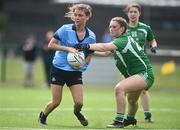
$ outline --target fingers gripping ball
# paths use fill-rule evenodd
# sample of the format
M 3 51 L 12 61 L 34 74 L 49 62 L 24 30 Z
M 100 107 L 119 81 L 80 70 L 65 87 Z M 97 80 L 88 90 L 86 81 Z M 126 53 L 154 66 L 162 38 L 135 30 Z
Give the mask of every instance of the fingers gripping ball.
M 79 69 L 82 65 L 84 60 L 85 60 L 85 57 L 83 52 L 73 53 L 69 52 L 67 56 L 67 60 L 70 66 L 75 69 Z

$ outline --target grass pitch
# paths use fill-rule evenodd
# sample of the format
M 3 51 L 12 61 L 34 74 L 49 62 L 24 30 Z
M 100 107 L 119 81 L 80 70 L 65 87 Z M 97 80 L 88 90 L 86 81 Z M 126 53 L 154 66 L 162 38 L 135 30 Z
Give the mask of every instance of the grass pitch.
M 111 123 L 115 115 L 115 101 L 113 89 L 112 87 L 102 87 L 92 86 L 94 87 L 86 86 L 84 89 L 84 102 L 83 113 L 87 116 L 90 124 L 86 127 L 81 126 L 77 119 L 73 114 L 73 102 L 69 91 L 67 87 L 64 88 L 63 99 L 61 105 L 49 115 L 48 120 L 48 125 L 44 126 L 40 125 L 37 121 L 39 113 L 46 103 L 51 99 L 51 95 L 50 90 L 46 90 L 41 88 L 24 88 L 21 86 L 12 86 L 7 84 L 3 84 L 0 88 L 0 129 L 19 129 L 17 130 L 26 129 L 67 129 L 105 129 L 107 124 Z M 160 91 L 156 91 L 152 90 L 151 93 L 151 108 L 153 116 L 155 123 L 149 124 L 144 122 L 144 118 L 142 109 L 140 104 L 137 116 L 138 123 L 137 126 L 130 126 L 126 128 L 141 129 L 176 129 L 180 128 L 180 124 L 179 120 L 180 114 L 180 99 L 179 92 Z
M 84 85 L 84 106 L 82 112 L 85 114 L 89 121 L 89 125 L 87 127 L 83 127 L 76 118 L 73 114 L 73 101 L 70 92 L 67 87 L 64 87 L 63 99 L 62 100 L 61 105 L 50 114 L 47 121 L 48 125 L 44 126 L 40 125 L 37 120 L 40 112 L 51 98 L 51 94 L 50 90 L 41 88 L 40 86 L 43 80 L 43 72 L 41 63 L 38 60 L 35 70 L 35 78 L 36 86 L 32 88 L 25 88 L 22 86 L 23 78 L 23 74 L 22 65 L 19 59 L 11 59 L 7 61 L 7 82 L 4 83 L 0 82 L 0 129 L 3 130 L 68 130 L 72 129 L 74 130 L 85 129 L 90 130 L 105 129 L 109 130 L 105 127 L 114 119 L 116 109 L 115 98 L 113 89 L 114 85 L 96 85 L 92 83 Z M 151 109 L 155 123 L 149 124 L 144 122 L 144 118 L 143 111 L 140 104 L 136 117 L 138 121 L 137 126 L 130 126 L 123 129 L 180 129 L 180 96 L 179 94 L 180 90 L 179 86 L 180 68 L 178 67 L 175 73 L 166 76 L 162 76 L 159 71 L 160 66 L 154 67 L 156 80 L 154 86 L 150 91 L 151 99 Z

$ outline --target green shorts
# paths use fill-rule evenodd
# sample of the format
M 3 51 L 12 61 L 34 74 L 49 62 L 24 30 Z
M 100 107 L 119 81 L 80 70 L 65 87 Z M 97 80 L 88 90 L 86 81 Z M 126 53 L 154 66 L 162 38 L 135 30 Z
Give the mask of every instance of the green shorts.
M 144 71 L 137 74 L 140 76 L 146 81 L 148 89 L 147 87 L 148 90 L 153 84 L 154 82 L 154 75 L 151 69 L 146 70 L 148 71 Z

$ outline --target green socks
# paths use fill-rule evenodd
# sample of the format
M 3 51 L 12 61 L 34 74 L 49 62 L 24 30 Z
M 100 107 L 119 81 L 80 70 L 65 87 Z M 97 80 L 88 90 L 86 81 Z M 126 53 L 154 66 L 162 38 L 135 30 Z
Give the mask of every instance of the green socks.
M 129 115 L 128 113 L 127 118 L 127 120 L 131 120 L 135 119 L 134 115 Z
M 148 111 L 144 111 L 144 113 L 145 117 L 150 118 L 151 118 L 151 113 Z
M 117 113 L 115 118 L 115 122 L 116 121 L 123 123 L 124 121 L 124 114 L 120 113 Z

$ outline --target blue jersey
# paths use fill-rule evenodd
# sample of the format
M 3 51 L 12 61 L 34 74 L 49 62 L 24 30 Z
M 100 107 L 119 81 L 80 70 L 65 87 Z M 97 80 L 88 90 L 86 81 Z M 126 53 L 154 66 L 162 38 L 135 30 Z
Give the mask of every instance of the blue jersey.
M 76 33 L 76 28 L 74 24 L 66 24 L 62 26 L 55 32 L 54 37 L 55 38 L 58 40 L 58 44 L 64 46 L 70 47 L 74 47 L 75 45 L 80 43 L 87 44 L 91 44 L 96 43 L 96 36 L 90 29 L 86 27 L 86 31 L 85 36 L 83 40 L 79 40 Z M 57 68 L 67 71 L 77 71 L 70 66 L 67 61 L 67 56 L 68 52 L 66 51 L 61 51 L 57 50 L 54 57 L 53 61 L 53 65 Z M 78 71 L 84 72 L 87 68 L 89 64 L 89 62 L 86 64 L 81 68 Z M 84 51 L 85 57 L 89 54 L 88 51 Z

